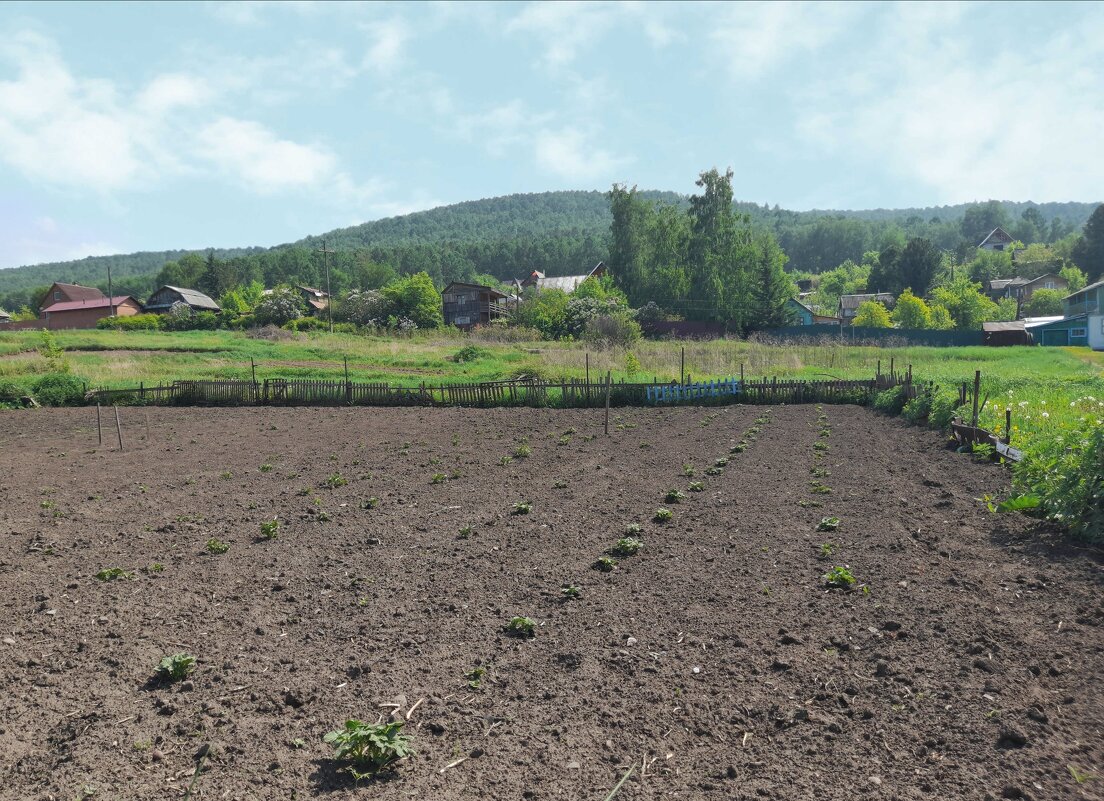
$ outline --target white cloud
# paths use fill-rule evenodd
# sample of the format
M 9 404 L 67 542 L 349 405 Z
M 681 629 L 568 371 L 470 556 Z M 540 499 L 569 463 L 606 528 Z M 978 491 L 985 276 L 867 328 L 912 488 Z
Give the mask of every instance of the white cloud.
M 402 62 L 404 46 L 411 37 L 411 30 L 403 19 L 397 17 L 387 20 L 370 23 L 363 26 L 369 38 L 369 45 L 364 55 L 363 63 L 364 68 L 384 73 L 389 73 L 396 69 Z
M 315 187 L 334 176 L 336 160 L 331 154 L 318 147 L 296 143 L 279 137 L 259 123 L 227 117 L 223 117 L 201 128 L 196 136 L 197 154 L 202 158 L 210 161 L 221 171 L 234 176 L 248 187 L 262 194 L 268 194 L 290 188 Z
M 570 180 L 591 181 L 611 179 L 616 169 L 627 163 L 628 159 L 617 156 L 604 149 L 592 145 L 585 134 L 579 130 L 567 128 L 555 131 L 546 131 L 537 135 L 534 142 L 534 152 L 538 166 L 549 172 Z
M 141 91 L 136 99 L 136 104 L 149 114 L 159 114 L 178 108 L 185 108 L 203 105 L 212 99 L 213 93 L 207 83 L 195 76 L 182 73 L 168 73 L 156 77 Z

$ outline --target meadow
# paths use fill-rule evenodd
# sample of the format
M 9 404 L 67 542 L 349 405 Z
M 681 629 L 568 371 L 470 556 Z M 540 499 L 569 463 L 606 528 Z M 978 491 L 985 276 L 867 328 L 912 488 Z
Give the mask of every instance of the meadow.
M 982 371 L 982 395 L 989 398 L 981 416 L 983 426 L 1003 434 L 1006 407 L 1013 410 L 1013 441 L 1022 445 L 1099 425 L 1104 417 L 1104 354 L 1081 348 L 1009 347 L 875 347 L 823 343 L 791 344 L 738 340 L 682 341 L 642 341 L 629 348 L 597 348 L 582 342 L 499 342 L 450 330 L 401 337 L 280 332 L 275 339 L 256 338 L 245 332 L 215 331 L 162 332 L 81 330 L 55 332 L 72 372 L 93 387 L 114 388 L 201 378 L 249 378 L 255 365 L 257 377 L 343 379 L 346 358 L 351 381 L 386 381 L 398 385 L 500 380 L 523 376 L 583 378 L 589 366 L 592 379 L 610 370 L 614 380 L 678 380 L 683 358 L 687 375 L 696 380 L 738 376 L 742 369 L 747 377 L 833 378 L 852 379 L 872 377 L 876 371 L 912 367 L 915 379 L 949 387 L 973 380 L 974 370 Z M 38 351 L 43 339 L 38 331 L 0 332 L 0 378 L 26 383 L 50 368 Z

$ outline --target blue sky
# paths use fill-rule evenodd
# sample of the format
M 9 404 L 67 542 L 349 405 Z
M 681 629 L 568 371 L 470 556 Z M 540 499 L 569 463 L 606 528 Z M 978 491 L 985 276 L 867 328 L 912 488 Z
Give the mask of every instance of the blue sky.
M 922 206 L 982 199 L 1095 201 L 1104 194 L 1104 3 L 834 4 L 547 3 L 543 4 L 340 4 L 264 3 L 0 4 L 0 267 L 144 249 L 276 244 L 341 226 L 468 199 L 556 189 L 607 189 L 613 181 L 688 193 L 702 168 L 732 166 L 737 198 L 798 209 Z

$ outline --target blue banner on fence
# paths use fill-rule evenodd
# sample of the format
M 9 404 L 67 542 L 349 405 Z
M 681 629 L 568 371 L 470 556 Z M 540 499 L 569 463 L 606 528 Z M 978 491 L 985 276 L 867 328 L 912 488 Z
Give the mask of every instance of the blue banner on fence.
M 741 391 L 740 381 L 736 379 L 721 379 L 717 380 L 684 384 L 658 385 L 646 387 L 646 400 L 650 403 L 676 403 L 685 401 L 726 396 L 738 396 Z

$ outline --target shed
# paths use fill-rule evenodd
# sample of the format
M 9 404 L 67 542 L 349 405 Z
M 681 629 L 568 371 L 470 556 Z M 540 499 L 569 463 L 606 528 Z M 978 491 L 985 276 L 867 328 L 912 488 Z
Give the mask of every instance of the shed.
M 1082 314 L 1069 317 L 1053 317 L 1028 319 L 1024 320 L 1026 329 L 1032 336 L 1035 343 L 1044 346 L 1088 346 L 1088 327 L 1089 323 L 1087 314 Z
M 1002 322 L 991 322 L 983 323 L 984 345 L 995 346 L 1032 345 L 1031 335 L 1026 331 L 1024 320 Z
M 296 288 L 308 306 L 308 313 L 315 313 L 323 311 L 328 308 L 330 299 L 329 294 L 319 289 L 307 286 L 296 285 Z
M 822 314 L 817 308 L 810 306 L 795 298 L 791 298 L 786 302 L 785 307 L 787 311 L 795 321 L 795 324 L 806 325 L 810 325 L 828 323 L 837 323 L 840 318 L 830 315 Z
M 489 286 L 460 282 L 452 282 L 444 288 L 442 295 L 444 324 L 466 329 L 479 325 L 484 325 L 495 319 L 507 316 L 509 307 L 503 302 L 508 296 L 504 293 Z
M 151 295 L 146 304 L 146 311 L 157 313 L 167 313 L 176 303 L 186 303 L 193 311 L 212 311 L 217 312 L 221 310 L 219 305 L 207 295 L 197 290 L 166 285 L 158 289 Z

